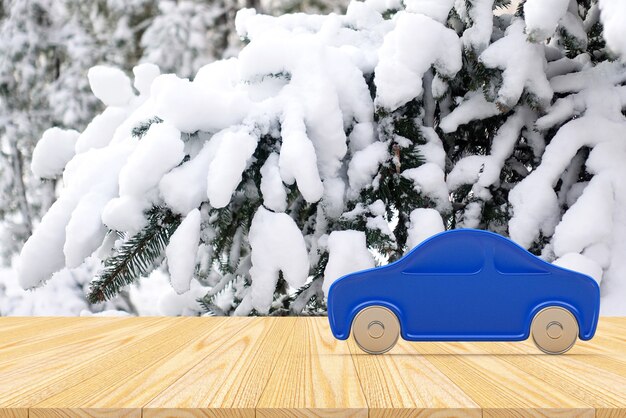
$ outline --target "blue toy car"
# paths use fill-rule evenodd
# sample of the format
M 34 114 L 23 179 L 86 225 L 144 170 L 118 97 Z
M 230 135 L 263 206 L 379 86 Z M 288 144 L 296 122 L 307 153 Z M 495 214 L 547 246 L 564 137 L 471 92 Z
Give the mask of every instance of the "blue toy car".
M 368 353 L 380 354 L 392 349 L 400 335 L 408 341 L 521 341 L 531 336 L 539 349 L 550 354 L 561 354 L 570 349 L 578 337 L 582 340 L 590 340 L 595 332 L 599 314 L 599 285 L 591 277 L 550 264 L 538 258 L 508 239 L 490 232 L 470 229 L 458 229 L 441 233 L 426 240 L 396 262 L 380 267 L 349 274 L 338 279 L 330 287 L 328 297 L 328 314 L 331 330 L 336 338 L 344 340 L 349 337 L 351 330 L 359 347 Z

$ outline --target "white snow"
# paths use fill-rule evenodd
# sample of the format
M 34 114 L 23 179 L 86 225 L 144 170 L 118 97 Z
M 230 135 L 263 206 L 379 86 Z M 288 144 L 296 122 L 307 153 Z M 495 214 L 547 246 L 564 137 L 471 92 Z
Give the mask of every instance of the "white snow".
M 471 184 L 474 195 L 484 200 L 488 200 L 492 197 L 487 189 L 491 186 L 500 182 L 500 175 L 506 161 L 513 151 L 515 145 L 520 137 L 521 129 L 533 120 L 534 112 L 525 107 L 519 107 L 514 115 L 510 116 L 500 128 L 493 140 L 490 154 L 485 156 L 481 155 L 473 155 L 460 159 L 446 178 L 449 189 L 453 191 L 466 184 Z
M 328 262 L 324 271 L 324 280 L 322 288 L 326 296 L 328 296 L 328 291 L 332 283 L 339 278 L 349 273 L 375 267 L 374 258 L 367 248 L 365 235 L 362 231 L 348 230 L 345 231 L 334 231 L 329 235 L 327 244 L 328 248 L 329 256 Z
M 601 12 L 601 17 L 604 28 L 603 34 L 608 46 L 614 51 L 626 60 L 626 4 L 624 1 L 616 0 L 599 0 L 599 4 Z
M 383 44 L 379 51 L 379 62 L 375 70 L 375 82 L 377 89 L 376 104 L 390 110 L 394 110 L 415 98 L 421 96 L 423 91 L 422 76 L 432 65 L 442 76 L 453 77 L 461 68 L 461 43 L 455 32 L 425 15 L 402 12 L 397 12 L 395 29 L 387 34 Z M 420 46 L 420 54 L 414 53 L 416 44 Z
M 278 164 L 279 157 L 276 153 L 272 153 L 261 168 L 261 183 L 260 187 L 263 197 L 264 206 L 276 212 L 284 212 L 287 207 L 287 193 L 282 181 Z
M 471 26 L 463 32 L 462 39 L 464 45 L 466 49 L 473 49 L 479 53 L 485 49 L 489 43 L 491 38 L 493 27 L 493 6 L 494 0 L 472 0 L 470 9 L 466 11 L 469 18 L 465 21 L 472 22 Z M 457 0 L 457 9 L 460 3 L 465 0 Z
M 370 212 L 375 216 L 371 217 L 367 217 L 366 224 L 366 228 L 369 230 L 376 230 L 380 233 L 389 237 L 394 238 L 394 235 L 390 228 L 389 223 L 385 220 L 383 216 L 384 212 L 384 205 L 382 211 L 376 212 L 376 210 L 372 208 L 372 205 L 370 205 Z M 383 203 L 382 201 L 378 200 L 375 204 L 379 202 Z
M 66 227 L 70 221 L 72 213 L 83 196 L 90 192 L 102 194 L 104 198 L 112 198 L 117 192 L 117 175 L 132 148 L 130 144 L 119 145 L 100 149 L 93 149 L 87 152 L 76 155 L 67 165 L 63 173 L 64 191 L 44 216 L 32 235 L 24 245 L 17 262 L 18 279 L 23 288 L 31 288 L 40 285 L 42 281 L 48 280 L 54 273 L 62 269 L 65 264 L 65 256 L 63 251 L 66 238 Z
M 246 9 L 237 16 L 237 32 L 248 41 L 238 56 L 202 66 L 194 77 L 189 65 L 199 62 L 185 50 L 176 51 L 181 60 L 162 67 L 191 78 L 181 78 L 146 62 L 133 68 L 134 83 L 118 68 L 95 66 L 87 76 L 94 94 L 107 106 L 81 133 L 53 128 L 45 133 L 33 155 L 32 173 L 45 179 L 63 175 L 58 187 L 59 198 L 40 222 L 34 215 L 35 232 L 23 248 L 17 267 L 21 285 L 31 288 L 51 278 L 70 283 L 67 268 L 107 258 L 115 244 L 116 233 L 105 235 L 109 228 L 131 235 L 145 226 L 147 209 L 162 205 L 185 217 L 166 250 L 170 275 L 154 274 L 163 298 L 152 297 L 153 313 L 197 314 L 196 299 L 210 290 L 191 278 L 198 267 L 209 273 L 217 216 L 212 210 L 252 199 L 263 204 L 254 216 L 249 237 L 242 225 L 238 225 L 231 245 L 218 256 L 235 269 L 237 278 L 216 292 L 215 306 L 230 312 L 243 297 L 235 314 L 268 313 L 280 271 L 292 288 L 302 285 L 326 248 L 331 253 L 324 280 L 324 291 L 341 275 L 374 265 L 363 231 L 332 231 L 336 220 L 355 221 L 394 240 L 392 229 L 397 218 L 388 219 L 387 201 L 379 200 L 370 205 L 357 202 L 361 190 L 378 191 L 380 164 L 393 164 L 389 143 L 418 149 L 425 162 L 416 168 L 401 167 L 401 174 L 437 207 L 414 209 L 407 224 L 409 248 L 445 228 L 441 214 L 454 216 L 457 227 L 497 229 L 528 248 L 542 235 L 542 257 L 592 274 L 602 285 L 602 313 L 624 312 L 626 243 L 625 141 L 626 69 L 618 60 L 598 63 L 588 53 L 566 58 L 562 30 L 582 48 L 588 40 L 585 31 L 602 17 L 608 47 L 624 57 L 624 7 L 616 1 L 602 0 L 581 20 L 576 2 L 560 0 L 526 1 L 525 16 L 493 16 L 494 0 L 371 0 L 350 2 L 346 14 L 265 16 Z M 503 72 L 499 91 L 489 91 L 496 83 L 460 95 L 455 76 L 461 68 L 461 47 L 477 54 L 483 66 Z M 394 110 L 414 100 L 420 106 L 414 120 L 426 143 L 416 144 L 401 136 L 388 137 Z M 458 127 L 494 116 L 492 122 L 502 123 L 483 150 L 465 149 Z M 512 215 L 508 226 L 485 221 L 492 191 L 507 191 Z M 53 99 L 54 118 L 69 127 L 76 109 L 58 110 L 66 94 Z M 253 161 L 262 166 L 260 179 L 240 184 Z M 135 128 L 159 117 L 141 138 L 132 135 Z M 208 39 L 189 38 L 189 48 L 209 47 Z M 518 182 L 502 176 L 505 164 L 524 180 Z M 287 192 L 295 186 L 301 194 L 287 205 Z M 172 13 L 201 9 L 167 4 Z M 314 203 L 315 211 L 302 220 L 300 211 Z M 461 185 L 471 185 L 469 196 L 458 197 Z M 6 129 L 24 125 L 26 120 L 16 119 Z M 527 108 L 527 99 L 537 103 L 537 110 Z M 36 209 L 40 197 L 28 194 Z M 0 225 L 0 233 L 9 236 L 11 230 Z M 223 283 L 211 275 L 209 286 Z M 92 96 L 84 108 L 97 104 Z M 107 306 L 106 311 L 119 312 L 116 306 Z M 200 226 L 200 209 L 207 221 Z M 376 94 L 370 92 L 372 76 Z M 27 172 L 26 182 L 36 180 Z M 243 282 L 251 277 L 252 288 Z
M 280 271 L 286 281 L 291 287 L 299 287 L 305 284 L 309 271 L 309 260 L 306 246 L 303 236 L 295 222 L 289 215 L 282 213 L 273 213 L 260 206 L 253 219 L 250 227 L 249 240 L 251 248 L 251 259 L 252 265 L 250 272 L 252 282 L 249 296 L 252 307 L 262 314 L 268 312 Z
M 346 193 L 346 185 L 343 179 L 338 177 L 339 178 L 329 178 L 324 181 L 324 187 L 323 204 L 326 216 L 335 219 L 342 215 L 344 208 Z
M 86 309 L 88 305 L 83 292 L 81 280 L 84 278 L 79 274 L 75 274 L 69 270 L 65 269 L 53 275 L 45 286 L 34 289 L 24 290 L 18 279 L 18 272 L 10 268 L 0 267 L 0 316 L 78 316 L 82 310 Z
M 466 94 L 462 102 L 449 114 L 442 119 L 439 126 L 443 132 L 448 133 L 456 131 L 459 126 L 467 123 L 473 120 L 480 119 L 484 119 L 496 115 L 500 113 L 496 104 L 486 100 L 482 91 L 473 91 Z
M 170 208 L 180 214 L 187 214 L 193 209 L 199 207 L 202 202 L 206 200 L 207 194 L 207 176 L 209 169 L 211 163 L 215 157 L 216 152 L 225 135 L 215 135 L 205 142 L 201 150 L 190 160 L 175 168 L 163 176 L 159 183 L 159 190 L 164 200 Z
M 128 317 L 133 315 L 125 311 L 118 310 L 112 309 L 94 313 L 86 309 L 85 309 L 80 312 L 79 316 L 84 317 Z
M 125 106 L 134 96 L 129 78 L 118 68 L 100 65 L 98 65 L 89 69 L 87 76 L 88 76 L 90 86 L 95 96 L 108 106 Z
M 184 156 L 184 145 L 181 139 L 180 131 L 168 122 L 152 124 L 143 138 L 139 140 L 134 151 L 129 157 L 127 162 L 119 174 L 119 188 L 120 196 L 130 195 L 137 196 L 142 196 L 151 189 L 157 186 L 162 176 L 181 162 Z
M 172 287 L 178 294 L 182 294 L 190 290 L 190 284 L 193 277 L 196 265 L 196 256 L 198 248 L 200 236 L 201 217 L 199 209 L 193 209 L 184 219 L 172 235 L 169 243 L 166 248 L 166 254 L 171 283 Z
M 87 151 L 92 148 L 101 148 L 106 146 L 110 143 L 117 128 L 128 116 L 128 109 L 117 107 L 108 107 L 99 115 L 95 116 L 78 138 L 76 142 L 76 153 L 81 153 Z
M 502 70 L 502 85 L 499 90 L 497 102 L 506 108 L 510 108 L 518 102 L 524 89 L 533 94 L 541 105 L 548 105 L 553 95 L 553 91 L 546 77 L 545 69 L 547 64 L 543 45 L 528 42 L 524 29 L 524 21 L 517 18 L 507 29 L 504 37 L 491 44 L 480 56 L 479 60 L 488 68 L 498 68 Z
M 211 288 L 203 286 L 196 280 L 192 280 L 190 286 L 190 290 L 182 294 L 178 294 L 172 287 L 167 273 L 160 269 L 156 269 L 147 277 L 141 278 L 130 286 L 129 293 L 131 301 L 137 308 L 139 316 L 196 316 L 201 313 L 201 308 L 197 301 L 198 298 L 202 298 Z
M 467 184 L 476 184 L 479 180 L 489 157 L 480 155 L 470 155 L 459 160 L 454 166 L 451 172 L 447 176 L 446 181 L 448 186 L 451 191 L 455 191 L 460 187 Z
M 383 18 L 379 11 L 375 10 L 372 6 L 371 1 L 370 4 L 364 2 L 350 2 L 346 11 L 346 15 L 353 23 L 355 27 L 361 29 L 370 27 L 380 23 Z
M 444 173 L 439 166 L 433 163 L 425 163 L 418 167 L 402 171 L 402 176 L 413 181 L 415 192 L 421 193 L 435 202 L 437 210 L 443 212 L 448 212 L 451 208 L 451 204 L 449 198 L 449 192 L 444 177 Z
M 381 163 L 387 160 L 389 155 L 388 150 L 388 144 L 385 142 L 376 141 L 362 150 L 355 152 L 349 164 L 348 171 L 348 176 L 350 188 L 352 189 L 353 193 L 357 193 L 367 185 L 370 184 L 372 179 L 376 174 Z
M 33 152 L 31 166 L 33 173 L 40 178 L 52 179 L 60 175 L 68 162 L 75 154 L 74 150 L 76 142 L 79 136 L 78 131 L 61 129 L 57 127 L 46 129 Z
M 566 121 L 574 115 L 582 113 L 585 109 L 585 104 L 583 98 L 577 94 L 573 94 L 564 98 L 560 98 L 549 108 L 548 113 L 536 120 L 536 127 L 541 130 L 545 130 Z
M 376 140 L 374 127 L 373 123 L 369 122 L 362 122 L 354 125 L 352 130 L 349 136 L 349 147 L 351 152 L 359 151 L 371 144 Z
M 602 141 L 623 136 L 626 128 L 623 124 L 618 124 L 607 119 L 595 116 L 585 116 L 568 122 L 561 128 L 546 148 L 541 165 L 522 181 L 510 192 L 509 199 L 513 206 L 513 216 L 509 223 L 510 236 L 521 245 L 528 247 L 537 236 L 540 230 L 549 236 L 553 233 L 559 216 L 558 201 L 553 188 L 559 177 L 579 149 L 584 146 L 593 146 Z
M 421 155 L 427 162 L 432 163 L 439 167 L 442 171 L 445 171 L 445 164 L 446 154 L 441 140 L 433 128 L 429 127 L 421 127 L 420 130 L 426 142 L 425 144 L 417 146 Z
M 163 119 L 168 121 L 181 131 L 190 133 L 200 130 L 212 132 L 218 131 L 241 122 L 251 105 L 249 100 L 241 89 L 235 89 L 229 82 L 229 74 L 225 72 L 209 84 L 201 78 L 191 82 L 187 79 L 181 79 L 172 74 L 161 75 L 155 78 L 151 87 L 151 94 L 154 98 L 156 115 Z M 222 81 L 221 88 L 215 87 Z
M 408 229 L 407 252 L 414 248 L 426 239 L 438 233 L 445 231 L 445 228 L 440 214 L 437 210 L 428 208 L 419 208 L 412 211 L 410 215 L 410 225 Z
M 218 208 L 227 206 L 231 199 L 233 193 L 242 179 L 242 174 L 246 167 L 256 148 L 258 138 L 251 134 L 249 129 L 245 127 L 230 129 L 222 131 L 217 134 L 222 136 L 212 162 L 210 164 L 207 176 L 207 195 L 212 206 Z
M 106 234 L 107 230 L 101 222 L 102 209 L 107 202 L 107 196 L 97 193 L 92 192 L 85 195 L 79 202 L 73 211 L 65 229 L 66 238 L 63 248 L 63 252 L 65 256 L 65 265 L 69 268 L 75 268 L 80 266 L 86 258 L 99 248 Z
M 131 234 L 139 232 L 146 224 L 145 213 L 150 207 L 149 201 L 145 199 L 132 196 L 121 196 L 110 200 L 103 209 L 101 218 L 103 223 L 110 229 L 118 231 L 125 231 Z
M 534 42 L 541 42 L 553 35 L 559 22 L 566 14 L 570 0 L 527 0 L 523 6 L 524 14 L 526 25 L 526 31 Z
M 550 126 L 573 110 L 584 115 L 563 124 L 546 148 L 539 166 L 510 192 L 509 199 L 513 207 L 513 216 L 509 222 L 509 230 L 511 237 L 522 245 L 528 247 L 541 232 L 550 237 L 554 231 L 555 249 L 557 257 L 572 251 L 582 252 L 585 247 L 602 242 L 609 244 L 612 239 L 606 236 L 609 230 L 612 236 L 617 233 L 613 206 L 620 193 L 617 178 L 626 150 L 617 145 L 626 133 L 620 94 L 611 86 L 623 80 L 624 70 L 619 63 L 604 63 L 580 72 L 553 77 L 552 82 L 556 92 L 573 92 L 563 99 L 572 102 L 574 106 L 564 110 L 551 110 L 552 120 L 543 119 L 542 127 Z M 583 147 L 593 148 L 587 161 L 587 170 L 595 176 L 582 192 L 573 205 L 563 216 L 559 226 L 560 209 L 554 187 L 577 153 Z
M 610 177 L 603 175 L 595 175 L 589 183 L 582 194 L 563 216 L 561 222 L 557 225 L 554 235 L 554 254 L 559 257 L 570 252 L 582 253 L 585 248 L 597 242 L 608 242 L 613 231 L 613 199 L 614 192 Z
M 422 14 L 440 22 L 443 23 L 447 20 L 449 13 L 454 4 L 454 0 L 405 0 L 406 11 L 413 13 Z
M 480 201 L 473 201 L 468 203 L 464 209 L 463 214 L 461 221 L 457 225 L 457 227 L 462 228 L 479 228 L 483 207 Z
M 581 254 L 572 252 L 573 253 L 566 253 L 557 259 L 552 263 L 558 266 L 585 274 L 593 278 L 600 284 L 603 272 L 601 267 L 591 259 Z
M 63 249 L 65 238 L 65 227 L 69 221 L 71 213 L 76 204 L 75 199 L 58 199 L 50 208 L 43 218 L 31 237 L 23 246 L 17 268 L 19 284 L 25 289 L 38 286 L 42 281 L 50 278 L 52 274 L 62 269 L 65 264 Z
M 285 110 L 281 127 L 281 136 L 283 141 L 279 158 L 279 162 L 280 174 L 285 183 L 290 184 L 296 183 L 305 200 L 311 203 L 318 201 L 323 196 L 323 187 L 317 165 L 317 159 L 315 149 L 310 139 L 308 138 L 304 122 L 296 104 L 294 103 L 289 105 Z
M 160 75 L 160 70 L 158 66 L 154 64 L 148 63 L 144 63 L 138 65 L 133 68 L 133 72 L 135 79 L 133 85 L 141 95 L 148 95 L 150 92 L 150 88 L 155 78 Z
M 584 26 L 584 23 L 578 12 L 578 4 L 570 2 L 569 9 L 567 13 L 562 18 L 559 23 L 560 31 L 564 31 L 569 37 L 574 47 L 583 50 L 587 49 L 588 40 L 587 33 Z

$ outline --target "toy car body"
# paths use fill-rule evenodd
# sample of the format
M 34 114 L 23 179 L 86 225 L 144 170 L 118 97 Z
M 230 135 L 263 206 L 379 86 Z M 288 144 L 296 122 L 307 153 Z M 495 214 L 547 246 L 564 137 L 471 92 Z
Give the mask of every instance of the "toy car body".
M 365 351 L 376 354 L 392 349 L 400 333 L 403 339 L 411 341 L 521 341 L 532 335 L 535 342 L 542 351 L 552 354 L 560 354 L 571 348 L 578 337 L 582 340 L 590 340 L 595 332 L 599 314 L 599 285 L 591 277 L 550 264 L 531 254 L 510 240 L 491 232 L 469 229 L 458 229 L 441 233 L 426 240 L 396 262 L 380 267 L 349 274 L 338 279 L 330 287 L 328 297 L 328 314 L 331 330 L 337 339 L 346 340 L 352 330 L 358 345 Z

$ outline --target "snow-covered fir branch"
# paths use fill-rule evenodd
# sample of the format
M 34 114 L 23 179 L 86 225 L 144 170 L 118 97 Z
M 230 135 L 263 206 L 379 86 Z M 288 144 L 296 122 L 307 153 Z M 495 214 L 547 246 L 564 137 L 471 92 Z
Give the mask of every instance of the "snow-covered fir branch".
M 165 208 L 183 221 L 160 246 L 174 291 L 195 296 L 191 303 L 217 314 L 315 314 L 325 311 L 324 298 L 332 281 L 346 273 L 396 259 L 429 236 L 445 229 L 468 227 L 486 229 L 508 236 L 546 260 L 587 273 L 601 283 L 603 314 L 626 313 L 626 260 L 626 186 L 624 182 L 626 154 L 626 67 L 620 56 L 625 58 L 626 12 L 611 0 L 526 0 L 514 14 L 494 14 L 506 1 L 367 0 L 350 2 L 345 13 L 265 15 L 248 8 L 237 12 L 236 33 L 247 43 L 238 55 L 202 66 L 192 79 L 162 73 L 157 66 L 145 63 L 133 68 L 133 82 L 123 71 L 106 65 L 91 68 L 88 79 L 93 93 L 107 107 L 80 132 L 56 129 L 48 131 L 34 152 L 33 171 L 43 177 L 62 177 L 63 189 L 23 248 L 17 276 L 24 287 L 37 287 L 57 271 L 94 257 L 103 259 L 108 272 L 115 263 L 125 264 L 124 254 L 136 254 L 132 246 L 150 227 L 154 208 Z M 149 262 L 135 264 L 132 276 L 146 275 L 160 259 L 153 253 Z M 112 231 L 132 238 L 124 243 Z

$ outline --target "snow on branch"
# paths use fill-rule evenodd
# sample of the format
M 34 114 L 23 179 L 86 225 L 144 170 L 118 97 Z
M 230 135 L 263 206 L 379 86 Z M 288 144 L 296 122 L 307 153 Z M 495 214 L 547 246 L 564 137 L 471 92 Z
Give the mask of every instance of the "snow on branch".
M 573 0 L 527 1 L 522 14 L 494 16 L 493 9 L 507 2 L 490 0 L 367 0 L 350 2 L 345 14 L 265 16 L 247 8 L 237 14 L 236 31 L 247 42 L 237 56 L 203 65 L 191 79 L 161 73 L 155 65 L 143 64 L 133 68 L 134 81 L 122 71 L 108 66 L 94 66 L 87 76 L 93 93 L 107 107 L 81 131 L 48 129 L 33 154 L 33 172 L 43 178 L 63 177 L 60 194 L 24 246 L 19 259 L 19 281 L 24 288 L 38 287 L 60 269 L 80 266 L 86 259 L 103 264 L 90 292 L 92 302 L 102 302 L 166 261 L 174 297 L 193 299 L 215 314 L 254 314 L 323 313 L 329 285 L 343 274 L 396 259 L 429 236 L 445 229 L 461 227 L 484 228 L 504 234 L 548 260 L 585 269 L 620 295 L 626 295 L 624 253 L 626 228 L 624 176 L 626 125 L 626 66 L 610 57 L 602 36 L 598 5 Z M 600 1 L 607 46 L 620 53 L 625 16 L 617 2 Z

